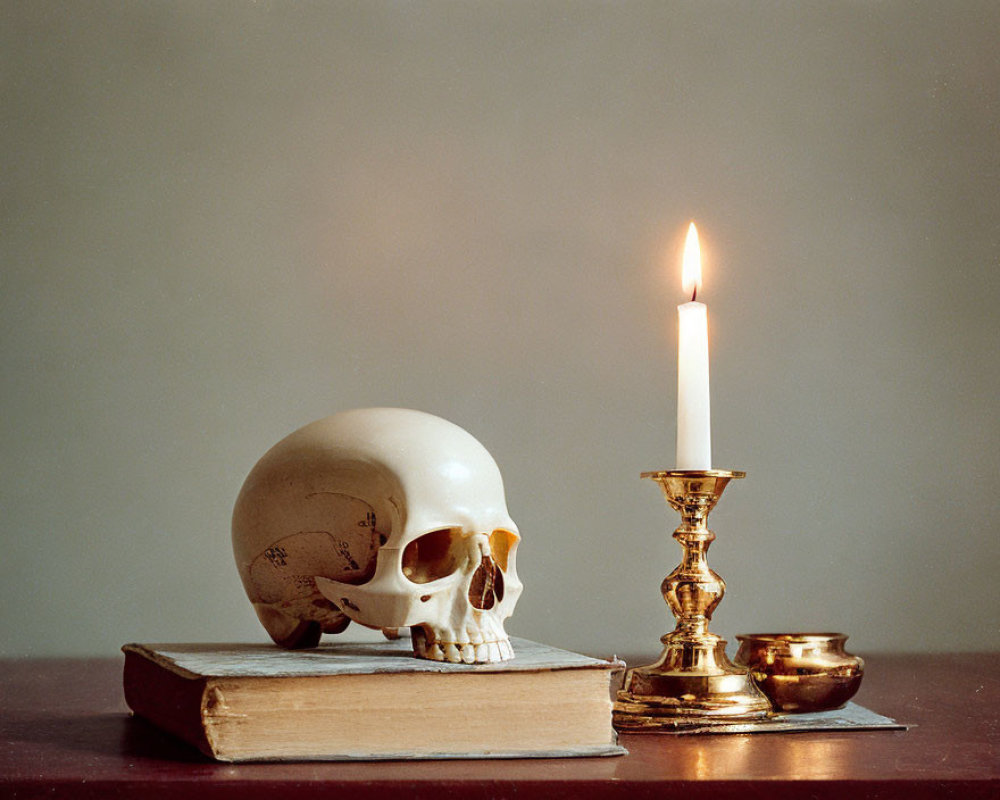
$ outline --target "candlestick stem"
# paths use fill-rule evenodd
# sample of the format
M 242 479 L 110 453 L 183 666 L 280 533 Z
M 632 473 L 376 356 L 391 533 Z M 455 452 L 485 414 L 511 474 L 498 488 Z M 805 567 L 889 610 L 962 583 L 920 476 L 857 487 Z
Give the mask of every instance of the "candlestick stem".
M 677 622 L 673 631 L 660 637 L 665 649 L 655 664 L 630 669 L 626 674 L 625 688 L 619 692 L 614 712 L 615 726 L 620 730 L 632 732 L 667 731 L 685 727 L 727 723 L 766 716 L 770 710 L 768 701 L 752 682 L 746 670 L 732 665 L 725 653 L 726 640 L 708 631 L 709 620 L 725 594 L 725 581 L 707 565 L 707 550 L 716 536 L 707 526 L 707 519 L 730 480 L 745 477 L 743 472 L 720 470 L 675 470 L 642 473 L 659 484 L 668 503 L 681 514 L 682 523 L 672 534 L 684 550 L 681 562 L 662 582 L 661 591 Z

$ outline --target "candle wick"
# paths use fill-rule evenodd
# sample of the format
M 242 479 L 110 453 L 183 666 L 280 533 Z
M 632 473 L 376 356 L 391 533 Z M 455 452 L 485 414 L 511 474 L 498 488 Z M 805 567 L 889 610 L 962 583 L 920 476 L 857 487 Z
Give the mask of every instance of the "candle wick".
M 696 301 L 697 293 L 697 286 L 695 286 L 693 292 L 692 297 L 692 301 L 690 302 L 694 302 Z

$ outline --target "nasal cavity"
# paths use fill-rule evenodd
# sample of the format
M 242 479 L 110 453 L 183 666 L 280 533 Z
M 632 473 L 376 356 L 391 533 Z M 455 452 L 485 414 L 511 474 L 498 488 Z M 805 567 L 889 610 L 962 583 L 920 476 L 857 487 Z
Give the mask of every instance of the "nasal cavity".
M 497 567 L 490 556 L 483 556 L 481 563 L 472 576 L 469 592 L 469 600 L 473 607 L 480 610 L 487 610 L 492 608 L 496 601 L 495 587 L 496 582 Z

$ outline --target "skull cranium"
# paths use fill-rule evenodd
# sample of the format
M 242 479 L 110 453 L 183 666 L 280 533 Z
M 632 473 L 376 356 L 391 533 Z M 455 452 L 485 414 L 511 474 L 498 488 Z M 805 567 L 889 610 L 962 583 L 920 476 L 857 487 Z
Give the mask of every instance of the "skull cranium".
M 507 511 L 501 476 L 492 457 L 475 438 L 454 424 L 422 412 L 403 409 L 359 409 L 338 414 L 306 426 L 275 445 L 251 471 L 237 500 L 233 518 L 233 544 L 241 579 L 260 620 L 275 642 L 286 647 L 315 647 L 322 632 L 341 632 L 351 621 L 387 631 L 410 627 L 416 656 L 441 661 L 479 663 L 505 660 L 514 656 L 503 628 L 522 590 L 515 564 L 519 534 Z

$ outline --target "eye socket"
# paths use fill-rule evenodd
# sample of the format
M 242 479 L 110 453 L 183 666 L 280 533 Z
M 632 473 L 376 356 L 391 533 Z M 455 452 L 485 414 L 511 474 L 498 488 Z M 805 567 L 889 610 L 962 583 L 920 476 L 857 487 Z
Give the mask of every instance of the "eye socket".
M 407 545 L 402 556 L 402 569 L 404 576 L 414 583 L 423 584 L 445 577 L 453 573 L 458 567 L 456 555 L 458 549 L 452 546 L 455 538 L 461 534 L 450 529 L 444 529 L 427 533 Z
M 493 559 L 502 571 L 506 572 L 508 567 L 508 562 L 509 556 L 516 546 L 518 538 L 513 532 L 502 529 L 496 529 L 490 536 L 490 548 Z

